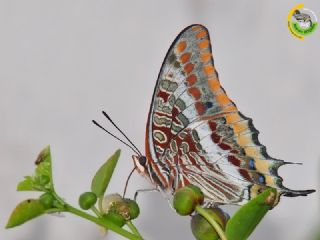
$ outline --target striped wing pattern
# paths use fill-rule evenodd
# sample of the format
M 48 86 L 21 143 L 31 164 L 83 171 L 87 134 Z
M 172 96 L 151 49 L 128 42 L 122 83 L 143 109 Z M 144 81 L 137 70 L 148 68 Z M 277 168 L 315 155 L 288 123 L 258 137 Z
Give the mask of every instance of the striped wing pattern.
M 277 188 L 283 194 L 294 195 L 294 192 L 282 186 L 282 180 L 277 173 L 277 169 L 286 162 L 272 158 L 268 155 L 264 146 L 258 142 L 258 132 L 254 127 L 251 120 L 239 112 L 236 106 L 229 98 L 220 84 L 214 64 L 208 30 L 202 25 L 192 25 L 183 30 L 174 41 L 167 54 L 159 74 L 150 109 L 146 133 L 146 156 L 148 160 L 150 179 L 163 190 L 172 193 L 177 189 L 189 183 L 199 186 L 206 196 L 206 202 L 220 204 L 226 204 L 230 203 L 241 204 L 252 198 L 267 187 Z

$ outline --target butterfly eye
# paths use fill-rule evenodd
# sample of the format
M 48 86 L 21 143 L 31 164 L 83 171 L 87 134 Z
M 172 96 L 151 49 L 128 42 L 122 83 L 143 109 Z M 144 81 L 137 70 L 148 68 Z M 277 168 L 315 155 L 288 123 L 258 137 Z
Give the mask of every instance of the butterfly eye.
M 145 156 L 141 156 L 139 159 L 139 162 L 141 166 L 145 166 L 146 162 L 146 157 Z

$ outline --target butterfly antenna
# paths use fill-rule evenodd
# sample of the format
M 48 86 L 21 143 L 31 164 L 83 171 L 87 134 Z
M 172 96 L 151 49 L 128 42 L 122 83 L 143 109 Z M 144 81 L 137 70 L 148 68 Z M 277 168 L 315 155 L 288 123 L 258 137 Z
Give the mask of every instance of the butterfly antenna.
M 113 121 L 108 114 L 104 111 L 102 111 L 103 115 L 107 118 L 114 127 L 125 137 L 128 141 L 136 150 L 139 154 L 140 156 L 142 155 L 138 148 L 133 144 L 133 143 L 126 135 Z
M 136 153 L 136 154 L 141 155 L 141 153 L 132 147 L 132 146 L 125 142 L 121 139 L 113 134 L 107 130 L 94 120 L 92 120 L 93 123 L 100 128 L 113 137 L 128 147 Z
M 130 179 L 133 173 L 136 169 L 136 167 L 134 167 L 132 171 L 130 173 L 126 181 L 126 182 L 123 194 L 123 198 L 125 198 L 126 193 L 128 184 L 129 183 L 129 179 Z

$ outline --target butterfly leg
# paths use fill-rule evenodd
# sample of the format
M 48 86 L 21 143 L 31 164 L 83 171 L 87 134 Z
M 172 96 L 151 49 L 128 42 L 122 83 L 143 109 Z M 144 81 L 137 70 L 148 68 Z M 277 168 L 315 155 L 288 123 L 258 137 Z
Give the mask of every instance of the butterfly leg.
M 139 193 L 146 192 L 156 192 L 160 191 L 156 188 L 151 188 L 153 189 L 140 189 L 135 192 L 134 197 L 135 202 L 137 198 Z

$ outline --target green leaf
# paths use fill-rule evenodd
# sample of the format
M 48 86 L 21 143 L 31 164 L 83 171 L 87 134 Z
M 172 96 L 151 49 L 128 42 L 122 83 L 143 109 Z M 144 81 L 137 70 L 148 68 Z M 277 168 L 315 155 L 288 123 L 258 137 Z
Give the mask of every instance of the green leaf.
M 228 222 L 226 228 L 226 235 L 228 239 L 237 240 L 243 240 L 247 239 L 265 215 L 274 205 L 277 200 L 278 195 L 276 190 L 272 188 L 269 188 L 250 201 L 239 209 Z
M 25 179 L 22 181 L 18 183 L 17 190 L 20 191 L 32 191 L 34 190 L 33 185 L 33 181 L 31 176 L 25 176 Z
M 104 195 L 104 194 L 107 188 L 118 160 L 120 155 L 121 150 L 117 150 L 99 169 L 96 173 L 92 181 L 91 187 L 91 191 L 95 193 L 99 199 L 100 198 Z
M 45 209 L 43 205 L 44 204 L 41 204 L 39 200 L 33 199 L 28 199 L 18 204 L 11 214 L 11 215 L 7 223 L 6 228 L 10 228 L 15 227 L 24 223 L 28 221 L 45 213 Z
M 50 147 L 48 146 L 42 150 L 35 161 L 36 167 L 34 174 L 31 176 L 26 176 L 24 180 L 18 183 L 17 190 L 20 191 L 44 191 L 53 190 L 52 175 L 51 158 Z

